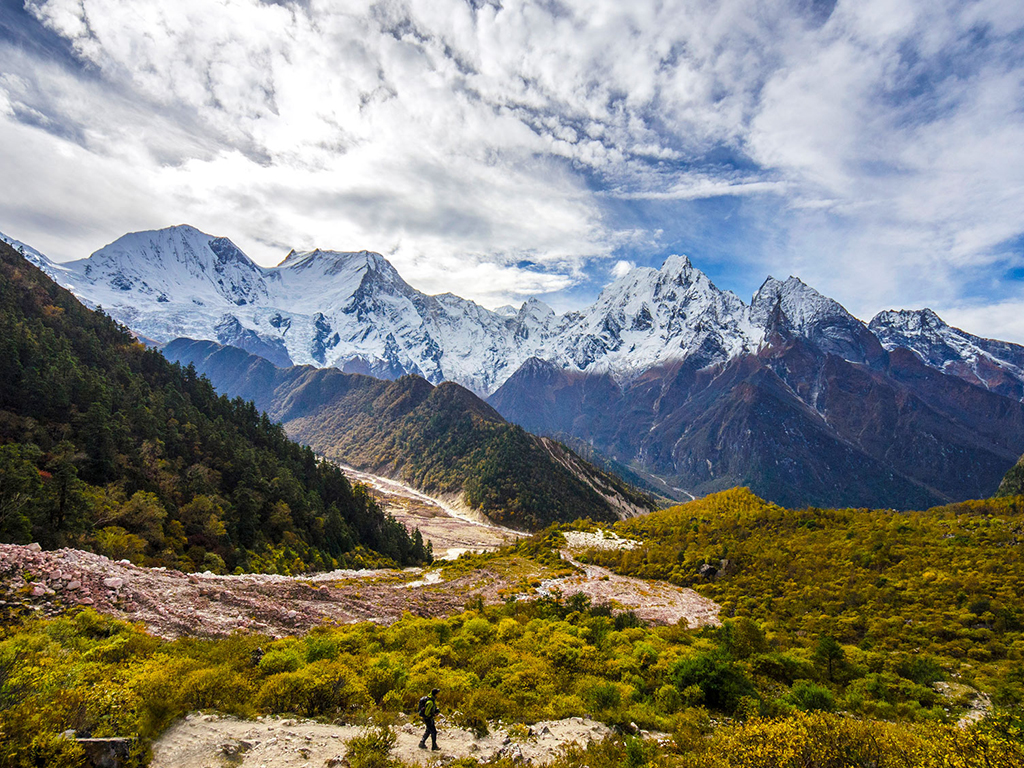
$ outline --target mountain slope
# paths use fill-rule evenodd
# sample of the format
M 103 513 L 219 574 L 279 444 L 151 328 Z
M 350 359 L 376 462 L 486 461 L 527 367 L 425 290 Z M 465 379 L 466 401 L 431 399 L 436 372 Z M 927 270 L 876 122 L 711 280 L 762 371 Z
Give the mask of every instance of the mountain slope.
M 934 370 L 904 348 L 888 353 L 875 342 L 844 334 L 827 333 L 825 347 L 840 343 L 871 364 L 852 363 L 789 331 L 799 326 L 776 301 L 774 324 L 761 351 L 702 368 L 692 359 L 652 369 L 622 385 L 609 376 L 575 373 L 535 359 L 526 363 L 488 400 L 507 418 L 535 432 L 573 435 L 613 458 L 698 495 L 738 485 L 747 485 L 760 495 L 787 506 L 829 505 L 922 508 L 936 503 L 989 496 L 1024 446 L 1024 409 L 1021 404 Z
M 353 489 L 341 472 L 287 439 L 282 430 L 248 404 L 217 396 L 210 385 L 141 345 L 107 316 L 88 310 L 5 243 L 0 245 L 0 535 L 4 541 L 23 542 L 35 539 L 50 547 L 73 545 L 145 563 L 187 569 L 297 571 L 367 561 L 356 549 L 360 544 L 398 563 L 422 562 L 428 553 L 360 489 Z
M 584 461 L 554 440 L 536 438 L 517 426 L 508 424 L 493 408 L 462 387 L 448 382 L 435 387 L 420 377 L 407 376 L 391 381 L 307 366 L 282 369 L 238 349 L 204 341 L 178 339 L 163 349 L 168 357 L 193 366 L 228 396 L 254 399 L 256 406 L 283 424 L 289 434 L 328 457 L 377 474 L 398 478 L 421 490 L 460 501 L 500 523 L 534 529 L 556 521 L 570 521 L 582 516 L 607 521 L 653 509 L 651 500 Z
M 1024 457 L 1023 455 L 1005 475 L 1000 484 L 996 494 L 997 497 L 1016 496 L 1020 496 L 1024 495 Z
M 651 368 L 690 358 L 704 366 L 756 351 L 771 336 L 806 339 L 825 352 L 858 364 L 881 365 L 883 349 L 910 348 L 931 366 L 1019 400 L 1024 394 L 1024 347 L 980 338 L 947 326 L 929 310 L 881 312 L 868 326 L 793 276 L 783 282 L 769 277 L 747 305 L 729 291 L 721 291 L 684 256 L 670 256 L 660 269 L 635 268 L 606 287 L 593 305 L 560 316 L 534 298 L 517 310 L 507 307 L 493 312 L 449 293 L 431 297 L 410 287 L 385 258 L 373 252 L 293 251 L 275 268 L 260 268 L 229 240 L 183 226 L 126 235 L 83 260 L 57 265 L 29 247 L 0 235 L 25 251 L 26 257 L 91 306 L 99 305 L 142 337 L 162 344 L 179 337 L 212 340 L 237 346 L 285 367 L 295 362 L 388 378 L 416 374 L 434 383 L 454 381 L 483 396 L 491 394 L 528 359 L 534 356 L 563 368 L 592 374 L 606 372 L 624 383 Z

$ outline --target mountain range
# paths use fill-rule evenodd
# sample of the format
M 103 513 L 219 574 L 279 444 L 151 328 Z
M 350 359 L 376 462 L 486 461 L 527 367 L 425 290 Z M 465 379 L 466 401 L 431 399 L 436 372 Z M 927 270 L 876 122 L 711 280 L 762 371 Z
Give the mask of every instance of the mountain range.
M 83 260 L 56 265 L 29 248 L 24 254 L 89 305 L 100 307 L 144 338 L 162 344 L 179 337 L 210 340 L 242 348 L 283 368 L 296 363 L 391 379 L 413 373 L 432 383 L 455 382 L 484 397 L 506 418 L 537 433 L 573 438 L 680 493 L 700 494 L 742 483 L 779 504 L 915 507 L 990 494 L 1024 449 L 1024 346 L 978 338 L 947 325 L 931 310 L 882 312 L 866 324 L 795 277 L 782 281 L 769 277 L 748 303 L 716 286 L 684 256 L 671 256 L 660 269 L 636 268 L 606 287 L 592 306 L 559 315 L 538 300 L 492 311 L 453 295 L 427 296 L 408 285 L 386 259 L 372 252 L 294 251 L 276 268 L 260 268 L 229 240 L 183 226 L 127 235 Z

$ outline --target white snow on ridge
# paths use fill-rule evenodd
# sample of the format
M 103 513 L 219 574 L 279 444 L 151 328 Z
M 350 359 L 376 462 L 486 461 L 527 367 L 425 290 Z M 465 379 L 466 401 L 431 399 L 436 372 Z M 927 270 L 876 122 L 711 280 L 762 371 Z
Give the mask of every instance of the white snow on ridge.
M 67 287 L 63 282 L 69 278 L 58 279 L 57 275 L 69 275 L 70 273 L 65 266 L 51 261 L 39 251 L 24 243 L 8 236 L 0 231 L 0 241 L 5 242 L 25 257 L 28 261 L 41 270 L 57 282 Z
M 868 327 L 879 339 L 885 348 L 890 350 L 900 347 L 912 349 L 927 365 L 971 381 L 989 389 L 1005 375 L 1024 383 L 1024 346 L 1002 341 L 982 338 L 948 325 L 930 308 L 920 310 L 890 310 L 881 312 L 872 319 Z
M 661 268 L 634 268 L 606 287 L 592 306 L 560 316 L 538 299 L 493 311 L 452 294 L 426 295 L 408 285 L 385 257 L 373 252 L 293 251 L 276 268 L 259 267 L 227 238 L 215 237 L 185 225 L 154 231 L 128 234 L 83 260 L 56 265 L 36 250 L 0 235 L 89 306 L 98 306 L 139 335 L 163 344 L 181 336 L 239 346 L 279 365 L 308 364 L 391 378 L 407 373 L 420 374 L 431 382 L 454 381 L 484 396 L 491 394 L 532 356 L 570 370 L 609 374 L 624 382 L 657 365 L 687 358 L 702 367 L 758 350 L 778 309 L 784 314 L 787 330 L 814 340 L 822 349 L 858 363 L 872 360 L 873 350 L 885 355 L 871 331 L 837 303 L 792 277 L 783 282 L 769 277 L 748 305 L 731 292 L 720 290 L 684 256 L 670 256 Z M 1000 369 L 1024 382 L 1024 347 L 979 339 L 945 325 L 936 315 L 881 313 L 870 325 L 886 346 L 909 345 L 929 364 L 963 376 L 962 365 L 977 367 L 979 360 L 997 361 Z

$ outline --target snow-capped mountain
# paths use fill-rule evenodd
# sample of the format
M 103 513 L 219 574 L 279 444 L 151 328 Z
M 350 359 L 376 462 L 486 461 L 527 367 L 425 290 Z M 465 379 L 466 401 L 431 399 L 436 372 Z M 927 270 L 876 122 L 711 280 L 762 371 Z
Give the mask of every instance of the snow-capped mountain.
M 929 366 L 992 390 L 1019 400 L 1024 396 L 1024 346 L 1006 342 L 978 337 L 948 325 L 932 309 L 919 310 L 892 310 L 881 312 L 872 319 L 868 327 L 888 350 L 902 347 L 913 351 Z
M 606 288 L 590 308 L 563 316 L 554 351 L 536 356 L 559 363 L 564 367 L 593 373 L 606 371 L 627 378 L 659 364 L 696 356 L 703 365 L 717 362 L 756 348 L 764 332 L 752 324 L 749 308 L 733 293 L 720 290 L 684 256 L 671 256 L 659 270 L 651 268 L 635 268 Z
M 929 365 L 986 386 L 1007 388 L 1000 376 L 1024 386 L 1024 348 L 977 338 L 947 326 L 930 311 L 882 313 L 868 326 L 794 276 L 782 282 L 769 276 L 748 305 L 731 292 L 720 290 L 684 256 L 671 256 L 660 269 L 636 268 L 606 287 L 593 305 L 560 316 L 538 299 L 493 311 L 449 293 L 431 297 L 411 287 L 384 257 L 373 252 L 293 251 L 276 268 L 260 268 L 226 237 L 216 237 L 184 225 L 161 230 L 128 234 L 85 259 L 58 265 L 17 240 L 28 258 L 91 306 L 98 306 L 143 337 L 161 344 L 182 336 L 237 346 L 280 365 L 307 364 L 390 378 L 413 372 L 436 384 L 450 379 L 484 396 L 492 393 L 531 357 L 546 361 L 568 371 L 608 375 L 625 382 L 653 367 L 686 358 L 697 368 L 756 351 L 774 336 L 806 338 L 823 351 L 857 364 L 877 364 L 888 349 L 906 345 Z
M 57 266 L 38 254 L 37 264 L 91 306 L 98 306 L 142 336 L 160 343 L 180 337 L 212 340 L 241 347 L 279 364 L 313 364 L 390 378 L 406 373 L 420 374 L 433 383 L 451 379 L 483 395 L 492 392 L 528 359 L 536 356 L 570 369 L 629 377 L 659 363 L 696 354 L 706 364 L 756 348 L 762 333 L 751 324 L 749 308 L 732 293 L 720 291 L 684 257 L 671 257 L 661 269 L 638 268 L 609 286 L 590 309 L 561 316 L 535 298 L 520 307 L 492 311 L 452 294 L 429 296 L 411 288 L 385 258 L 372 252 L 292 251 L 277 268 L 260 268 L 227 238 L 210 236 L 186 225 L 155 231 L 129 234 L 80 261 Z
M 863 363 L 874 363 L 884 354 L 878 341 L 862 322 L 853 316 L 837 302 L 820 294 L 792 275 L 784 283 L 770 276 L 753 297 L 750 315 L 755 326 L 769 333 L 800 336 L 811 341 L 823 351 L 852 362 Z
M 374 252 L 294 251 L 276 268 L 261 268 L 228 239 L 205 234 L 187 225 L 126 235 L 83 260 L 58 265 L 32 250 L 32 261 L 93 308 L 98 306 L 141 336 L 161 344 L 180 337 L 213 340 L 258 354 L 279 365 L 308 364 L 389 378 L 412 372 L 436 383 L 450 379 L 481 393 L 491 392 L 531 354 L 542 349 L 557 318 L 552 310 L 536 300 L 514 314 L 497 313 L 451 294 L 430 297 L 410 287 L 387 260 Z
M 6 243 L 12 247 L 28 260 L 32 264 L 41 269 L 53 278 L 54 275 L 63 272 L 68 272 L 64 266 L 51 261 L 40 252 L 28 245 L 20 241 L 10 237 L 0 232 L 0 241 Z

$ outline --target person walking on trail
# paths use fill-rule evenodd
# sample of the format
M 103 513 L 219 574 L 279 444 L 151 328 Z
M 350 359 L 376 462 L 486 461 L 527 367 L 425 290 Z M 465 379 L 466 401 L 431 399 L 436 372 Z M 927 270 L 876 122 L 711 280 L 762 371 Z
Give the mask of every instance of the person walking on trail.
M 425 724 L 426 730 L 419 744 L 419 749 L 426 749 L 426 741 L 429 735 L 431 739 L 432 745 L 431 749 L 435 751 L 440 749 L 437 743 L 437 732 L 435 724 L 435 718 L 440 711 L 436 701 L 436 697 L 439 692 L 439 688 L 433 688 L 429 696 L 425 696 L 420 699 L 419 704 L 418 712 Z

